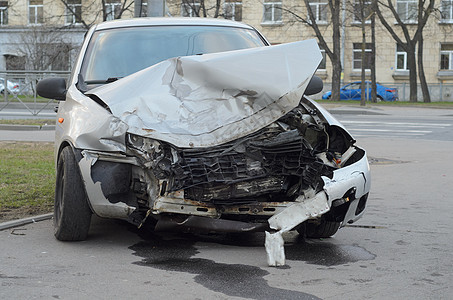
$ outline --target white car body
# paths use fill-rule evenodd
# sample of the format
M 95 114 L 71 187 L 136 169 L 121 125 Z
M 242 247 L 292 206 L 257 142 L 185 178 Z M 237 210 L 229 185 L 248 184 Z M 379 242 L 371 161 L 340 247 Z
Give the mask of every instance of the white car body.
M 338 225 L 332 232 L 323 233 L 330 236 L 342 225 L 356 221 L 363 215 L 370 187 L 370 172 L 365 151 L 355 145 L 355 141 L 340 123 L 320 106 L 304 96 L 322 57 L 315 40 L 272 46 L 251 26 L 225 20 L 152 18 L 147 19 L 107 22 L 93 27 L 88 33 L 59 106 L 55 145 L 57 166 L 63 149 L 69 147 L 74 155 L 91 211 L 102 217 L 126 219 L 139 226 L 151 221 L 157 230 L 260 231 L 267 230 L 280 234 L 289 230 L 306 228 L 317 229 L 326 221 Z M 261 40 L 261 47 L 185 56 L 171 57 L 122 78 L 115 78 L 89 88 L 85 84 L 98 82 L 83 79 L 97 64 L 95 40 L 110 30 L 128 30 L 155 26 L 200 26 L 205 28 L 242 29 Z M 272 258 L 270 265 L 281 265 L 281 260 Z

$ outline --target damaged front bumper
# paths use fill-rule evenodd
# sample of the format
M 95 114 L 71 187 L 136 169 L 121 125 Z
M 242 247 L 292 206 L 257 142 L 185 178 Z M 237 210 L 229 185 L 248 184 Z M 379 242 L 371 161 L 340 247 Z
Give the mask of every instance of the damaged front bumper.
M 243 231 L 260 231 L 272 229 L 279 231 L 287 231 L 310 219 L 315 219 L 324 214 L 330 212 L 335 220 L 340 221 L 343 225 L 354 222 L 362 216 L 365 207 L 370 186 L 370 171 L 365 151 L 355 146 L 356 155 L 361 157 L 356 162 L 333 171 L 332 178 L 323 176 L 324 185 L 323 190 L 312 194 L 308 192 L 299 196 L 293 201 L 258 202 L 246 204 L 222 205 L 188 199 L 184 197 L 184 191 L 178 191 L 167 193 L 162 193 L 165 185 L 164 181 L 153 179 L 143 171 L 141 164 L 137 158 L 126 155 L 84 150 L 79 152 L 79 165 L 91 207 L 94 213 L 101 217 L 127 219 L 138 225 L 144 222 L 147 216 L 151 215 L 161 223 L 155 230 L 160 230 L 180 228 L 188 228 L 222 232 Z M 152 180 L 154 184 L 140 184 Z M 225 216 L 230 216 L 229 220 L 223 220 Z M 143 210 L 140 215 L 138 209 Z M 147 211 L 143 213 L 144 206 Z M 128 182 L 127 186 L 122 182 Z M 174 215 L 178 217 L 167 217 Z

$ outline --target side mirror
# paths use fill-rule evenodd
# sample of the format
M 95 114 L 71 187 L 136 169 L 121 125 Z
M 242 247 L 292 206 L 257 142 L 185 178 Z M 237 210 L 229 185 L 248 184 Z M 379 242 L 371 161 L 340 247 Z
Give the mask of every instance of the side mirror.
M 37 87 L 37 94 L 42 97 L 56 100 L 63 101 L 66 99 L 66 81 L 64 78 L 58 77 L 54 77 L 56 78 L 47 78 L 42 80 L 38 82 Z
M 322 91 L 323 87 L 323 82 L 321 78 L 317 76 L 313 76 L 310 81 L 305 91 L 305 95 L 313 95 L 318 93 Z

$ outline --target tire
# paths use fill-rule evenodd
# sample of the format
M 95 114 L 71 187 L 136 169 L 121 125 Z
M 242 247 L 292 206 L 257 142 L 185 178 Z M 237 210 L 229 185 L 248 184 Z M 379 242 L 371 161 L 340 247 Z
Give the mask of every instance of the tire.
M 383 99 L 381 96 L 377 96 L 376 100 L 378 101 L 376 102 L 380 102 L 384 100 Z
M 327 238 L 333 236 L 338 230 L 341 224 L 342 223 L 338 222 L 322 220 L 320 224 L 307 223 L 306 226 L 305 231 L 306 237 L 311 238 Z
M 87 238 L 90 225 L 92 212 L 88 204 L 88 200 L 86 194 L 83 181 L 80 174 L 79 168 L 76 162 L 74 154 L 70 147 L 65 147 L 60 154 L 57 166 L 54 211 L 54 234 L 57 239 L 61 241 L 81 241 Z

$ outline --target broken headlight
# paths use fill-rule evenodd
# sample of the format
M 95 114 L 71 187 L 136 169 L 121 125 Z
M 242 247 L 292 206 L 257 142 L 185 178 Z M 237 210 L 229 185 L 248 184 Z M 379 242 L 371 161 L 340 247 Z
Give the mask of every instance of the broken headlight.
M 132 148 L 144 154 L 149 158 L 155 158 L 160 155 L 163 151 L 163 147 L 161 143 L 159 141 L 143 137 L 138 135 L 132 134 L 128 133 L 130 134 L 127 134 L 127 141 L 129 148 Z
M 166 149 L 165 145 L 160 141 L 128 133 L 127 138 L 127 144 L 128 148 L 131 152 L 135 153 L 142 162 L 145 167 L 151 169 L 157 178 L 162 179 L 166 178 L 170 175 L 171 167 L 171 149 Z

